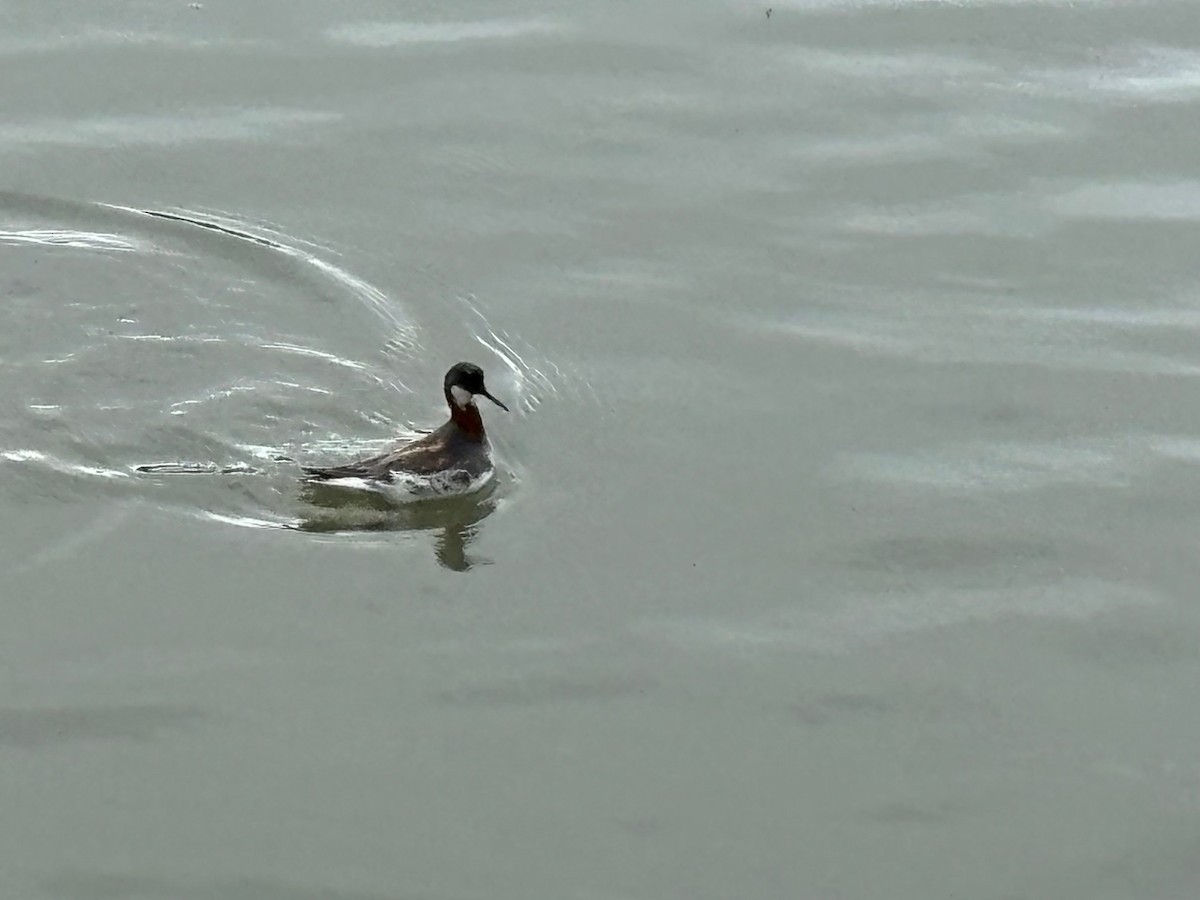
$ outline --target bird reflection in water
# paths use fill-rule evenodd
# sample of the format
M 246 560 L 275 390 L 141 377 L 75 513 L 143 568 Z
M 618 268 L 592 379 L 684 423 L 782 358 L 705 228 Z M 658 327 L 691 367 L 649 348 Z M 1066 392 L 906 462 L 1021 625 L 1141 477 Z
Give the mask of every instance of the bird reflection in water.
M 369 491 L 345 489 L 316 482 L 303 485 L 300 498 L 315 508 L 310 514 L 301 517 L 296 526 L 299 530 L 316 533 L 359 531 L 436 531 L 435 554 L 439 565 L 454 571 L 468 571 L 476 562 L 465 552 L 478 533 L 480 523 L 495 510 L 498 502 L 492 485 L 472 494 L 398 504 L 382 494 Z

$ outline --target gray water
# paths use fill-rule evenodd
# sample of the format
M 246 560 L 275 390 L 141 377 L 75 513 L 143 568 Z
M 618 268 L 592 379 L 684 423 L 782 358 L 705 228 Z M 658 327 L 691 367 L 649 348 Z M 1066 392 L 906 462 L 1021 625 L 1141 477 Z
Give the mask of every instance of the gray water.
M 793 898 L 1170 900 L 1200 896 L 1200 724 L 1196 537 L 1200 527 L 1200 22 L 1194 2 L 835 2 L 613 4 L 8 1 L 0 15 L 0 896 L 73 900 Z M 299 488 L 296 464 L 340 462 L 442 419 L 441 374 L 459 358 L 478 362 L 512 413 L 484 409 L 501 474 L 484 495 L 415 508 L 320 505 Z M 192 463 L 206 474 L 137 473 L 155 463 Z

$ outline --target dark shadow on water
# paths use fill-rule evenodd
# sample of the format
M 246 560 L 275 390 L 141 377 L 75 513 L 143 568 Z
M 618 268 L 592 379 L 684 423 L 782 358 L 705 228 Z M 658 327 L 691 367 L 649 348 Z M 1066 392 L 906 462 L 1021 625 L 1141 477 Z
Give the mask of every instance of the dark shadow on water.
M 140 741 L 151 740 L 166 730 L 184 727 L 202 716 L 202 712 L 196 707 L 148 704 L 101 707 L 64 707 L 37 709 L 0 708 L 0 746 L 34 749 L 91 740 L 117 740 Z
M 301 515 L 296 529 L 313 533 L 408 531 L 435 531 L 435 555 L 440 566 L 455 571 L 467 571 L 478 562 L 465 552 L 478 533 L 480 523 L 497 508 L 495 490 L 490 486 L 471 495 L 398 503 L 382 494 L 313 483 L 303 483 L 299 497 L 313 508 Z

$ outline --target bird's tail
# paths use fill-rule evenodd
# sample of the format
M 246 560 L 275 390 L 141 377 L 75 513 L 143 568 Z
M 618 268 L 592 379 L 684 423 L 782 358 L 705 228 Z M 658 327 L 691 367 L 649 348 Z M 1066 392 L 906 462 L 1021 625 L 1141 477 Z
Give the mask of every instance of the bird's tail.
M 347 478 L 365 477 L 368 473 L 364 467 L 352 465 L 342 465 L 344 466 L 325 467 L 301 466 L 301 470 L 306 480 L 311 481 L 326 481 Z

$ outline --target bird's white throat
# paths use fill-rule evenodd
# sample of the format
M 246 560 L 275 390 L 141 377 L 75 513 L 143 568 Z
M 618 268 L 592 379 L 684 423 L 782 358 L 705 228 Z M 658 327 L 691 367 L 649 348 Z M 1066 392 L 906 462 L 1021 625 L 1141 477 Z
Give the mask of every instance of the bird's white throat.
M 470 406 L 474 405 L 474 395 L 470 392 L 454 384 L 450 389 L 452 398 L 457 406 L 464 409 Z

